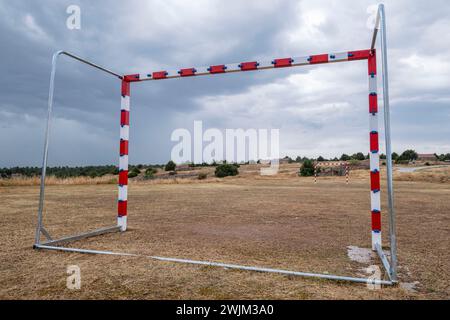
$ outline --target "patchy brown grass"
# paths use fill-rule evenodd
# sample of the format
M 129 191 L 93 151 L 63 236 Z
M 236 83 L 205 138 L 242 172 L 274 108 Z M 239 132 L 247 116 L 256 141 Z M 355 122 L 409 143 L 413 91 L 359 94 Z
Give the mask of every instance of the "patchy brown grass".
M 438 183 L 450 183 L 450 165 L 445 167 L 438 167 L 434 168 L 432 167 L 428 168 L 424 168 L 411 173 L 399 172 L 397 170 L 394 174 L 394 179 L 398 181 L 416 181 Z
M 129 231 L 82 240 L 71 245 L 75 247 L 204 260 L 355 276 L 361 276 L 366 265 L 349 260 L 346 251 L 348 245 L 370 247 L 369 188 L 367 174 L 354 172 L 349 185 L 340 177 L 324 177 L 316 185 L 311 178 L 298 178 L 292 170 L 273 177 L 262 177 L 241 167 L 242 175 L 218 180 L 211 178 L 199 182 L 159 183 L 144 181 L 130 185 L 129 206 Z M 397 287 L 386 287 L 381 290 L 368 290 L 364 285 L 179 264 L 136 258 L 43 251 L 32 250 L 39 187 L 35 186 L 1 186 L 0 193 L 2 199 L 0 233 L 3 248 L 0 252 L 0 298 L 45 299 L 240 299 L 448 299 L 450 295 L 449 277 L 450 185 L 441 183 L 395 181 L 396 208 L 398 217 L 399 278 L 401 282 L 419 282 L 416 293 Z M 115 224 L 117 186 L 106 184 L 68 185 L 48 186 L 44 224 L 54 238 Z M 82 290 L 66 290 L 66 267 L 75 264 L 81 267 Z M 387 230 L 386 215 L 383 210 L 383 229 Z M 387 232 L 383 233 L 383 241 L 387 249 Z M 386 208 L 386 195 L 382 193 L 383 208 Z M 370 263 L 380 265 L 375 257 Z

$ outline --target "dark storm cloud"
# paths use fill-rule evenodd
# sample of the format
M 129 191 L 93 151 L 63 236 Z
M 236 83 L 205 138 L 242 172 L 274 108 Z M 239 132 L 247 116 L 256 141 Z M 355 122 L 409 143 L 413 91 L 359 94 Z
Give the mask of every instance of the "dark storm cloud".
M 51 58 L 53 51 L 65 49 L 122 73 L 144 72 L 153 70 L 235 62 L 242 60 L 360 49 L 369 46 L 370 32 L 366 26 L 368 1 L 349 4 L 324 1 L 55 1 L 0 1 L 1 78 L 2 98 L 0 102 L 0 166 L 25 165 L 38 165 L 41 160 Z M 177 127 L 191 128 L 193 120 L 204 120 L 206 127 L 229 128 L 280 127 L 284 153 L 314 155 L 318 152 L 336 154 L 366 149 L 366 95 L 367 85 L 364 66 L 337 65 L 321 69 L 311 67 L 277 72 L 267 72 L 142 83 L 132 85 L 130 162 L 165 162 L 170 156 L 170 134 Z M 394 147 L 410 146 L 422 151 L 450 152 L 447 128 L 450 96 L 448 91 L 450 74 L 449 59 L 449 3 L 438 0 L 433 6 L 417 1 L 387 1 L 389 34 Z M 50 154 L 50 164 L 116 163 L 118 149 L 119 81 L 62 56 L 58 66 L 54 116 Z M 81 7 L 81 30 L 66 29 L 66 9 L 71 3 Z M 428 132 L 418 136 L 404 133 L 413 129 Z M 320 139 L 319 143 L 311 144 L 311 139 Z

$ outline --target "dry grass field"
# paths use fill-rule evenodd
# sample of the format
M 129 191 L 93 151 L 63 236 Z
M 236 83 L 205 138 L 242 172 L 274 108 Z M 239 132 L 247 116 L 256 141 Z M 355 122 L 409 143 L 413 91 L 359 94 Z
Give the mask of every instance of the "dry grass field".
M 370 290 L 363 284 L 340 282 L 163 262 L 141 257 L 124 257 L 32 250 L 39 189 L 36 185 L 0 185 L 2 204 L 0 208 L 2 250 L 0 254 L 0 298 L 7 299 L 449 299 L 450 243 L 450 183 L 446 179 L 423 178 L 423 172 L 414 173 L 396 174 L 395 195 L 398 224 L 399 286 Z M 352 261 L 347 254 L 347 246 L 370 247 L 369 185 L 367 173 L 352 172 L 349 186 L 342 177 L 320 178 L 316 185 L 311 178 L 296 178 L 294 165 L 285 165 L 278 176 L 260 177 L 255 166 L 241 167 L 241 175 L 231 178 L 165 182 L 161 183 L 138 181 L 129 185 L 129 231 L 101 236 L 72 243 L 73 247 L 203 260 L 354 276 L 364 276 L 364 268 L 371 264 L 381 265 L 375 256 L 367 263 Z M 116 188 L 114 184 L 53 184 L 48 187 L 44 224 L 54 238 L 115 224 Z M 81 270 L 81 290 L 66 289 L 66 267 L 77 264 Z M 387 232 L 383 232 L 384 246 L 388 249 Z M 437 175 L 449 176 L 450 172 L 440 169 Z M 383 211 L 383 227 L 387 231 L 386 215 Z M 386 209 L 386 192 L 381 198 Z

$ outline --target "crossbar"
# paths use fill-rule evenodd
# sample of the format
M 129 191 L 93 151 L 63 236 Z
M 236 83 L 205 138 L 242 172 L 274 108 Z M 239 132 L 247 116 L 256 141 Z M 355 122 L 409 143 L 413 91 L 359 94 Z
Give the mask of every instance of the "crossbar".
M 156 71 L 148 71 L 134 74 L 124 75 L 123 80 L 127 82 L 133 82 L 182 78 L 211 75 L 216 75 L 229 73 L 253 71 L 303 66 L 320 64 L 341 62 L 363 60 L 368 59 L 372 50 L 370 49 L 320 54 L 305 56 L 281 58 L 276 58 L 269 60 L 257 60 L 249 62 L 229 63 L 225 64 L 195 67 Z

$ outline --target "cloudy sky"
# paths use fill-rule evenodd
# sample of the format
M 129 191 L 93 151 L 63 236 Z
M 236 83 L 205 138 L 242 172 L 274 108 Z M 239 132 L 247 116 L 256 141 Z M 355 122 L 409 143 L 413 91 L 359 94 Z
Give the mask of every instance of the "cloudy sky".
M 49 79 L 52 53 L 62 48 L 124 74 L 188 67 L 363 49 L 370 47 L 371 31 L 367 26 L 369 7 L 376 1 L 323 1 L 319 0 L 275 1 L 154 0 L 142 1 L 80 1 L 70 0 L 12 1 L 0 0 L 0 70 L 3 75 L 0 79 L 0 167 L 20 165 L 41 165 Z M 166 163 L 175 143 L 170 140 L 172 130 L 179 128 L 193 129 L 193 120 L 202 120 L 204 128 L 280 129 L 281 154 L 293 156 L 331 156 L 368 150 L 368 119 L 366 62 L 353 62 L 174 80 L 144 82 L 132 85 L 130 163 Z M 446 0 L 414 1 L 385 1 L 388 24 L 393 149 L 398 152 L 410 147 L 424 153 L 449 153 L 450 148 L 450 3 Z M 58 67 L 49 165 L 117 164 L 118 152 L 120 96 L 119 80 L 62 56 Z M 71 30 L 66 27 L 67 9 L 71 4 L 81 7 L 81 30 Z

